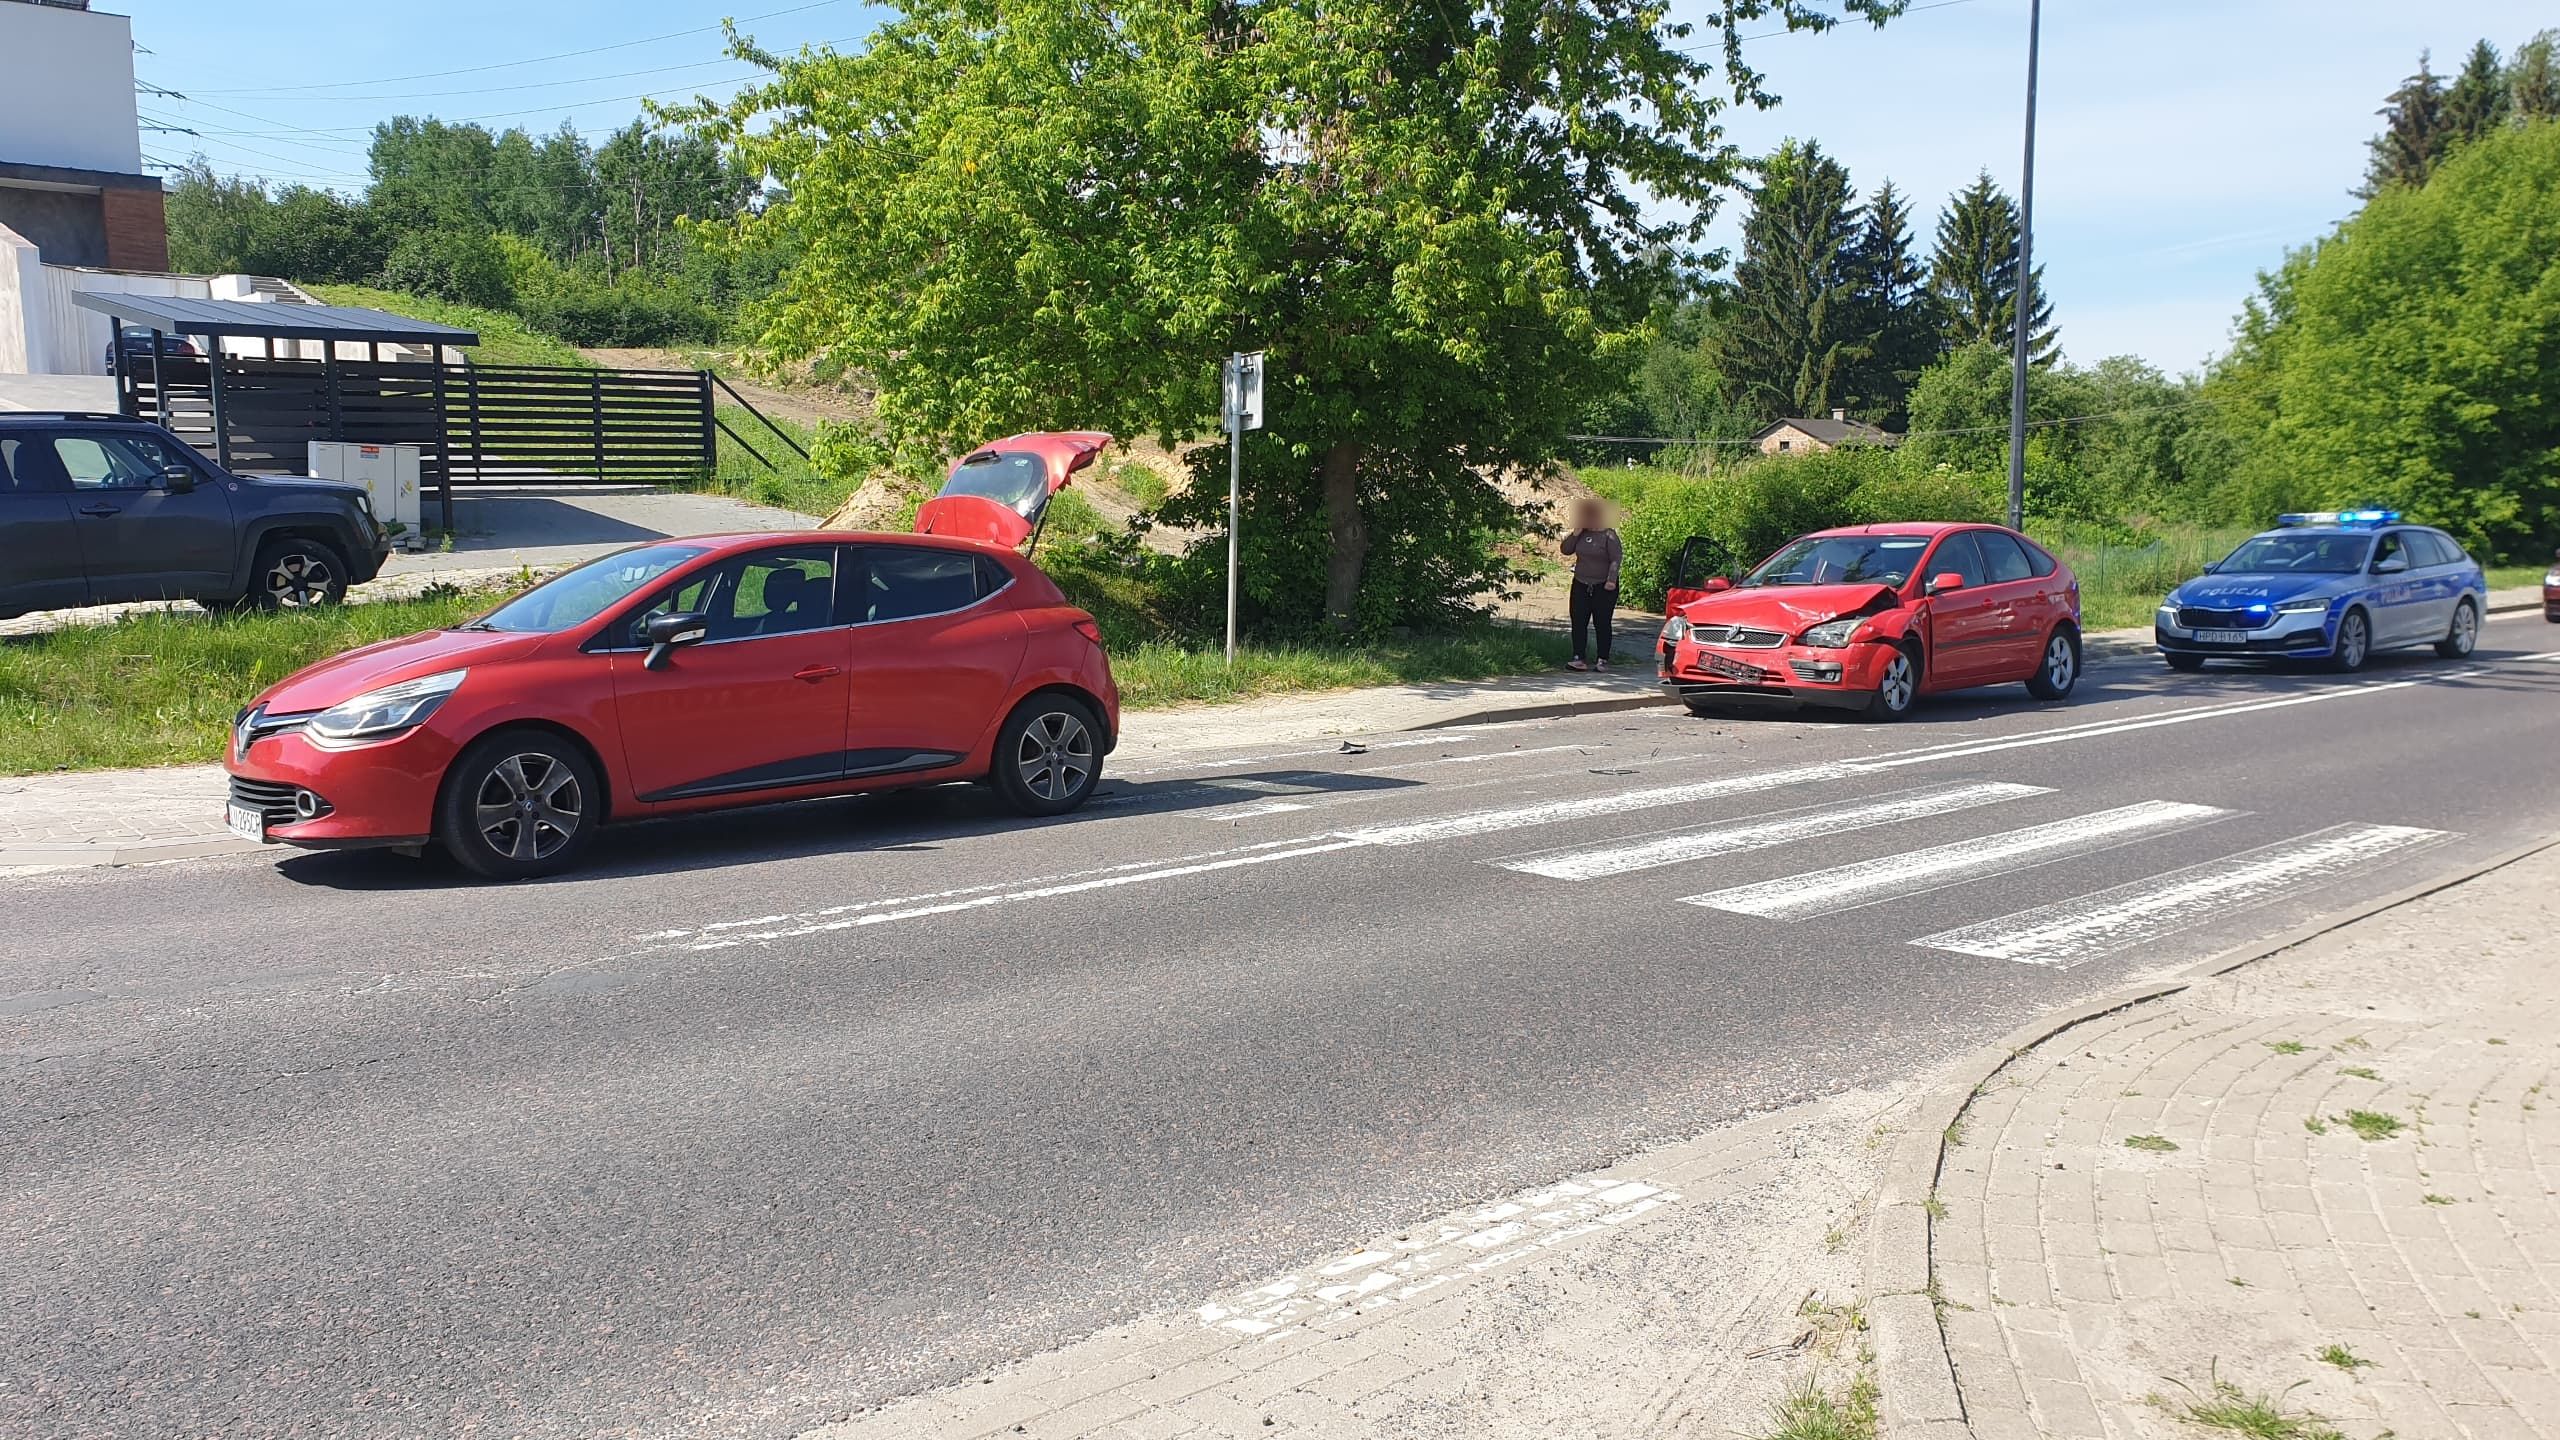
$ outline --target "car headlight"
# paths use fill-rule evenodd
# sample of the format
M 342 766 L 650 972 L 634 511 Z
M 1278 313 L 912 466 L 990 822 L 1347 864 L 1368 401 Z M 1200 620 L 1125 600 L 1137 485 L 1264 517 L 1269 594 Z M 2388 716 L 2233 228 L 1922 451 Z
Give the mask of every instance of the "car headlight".
M 305 732 L 321 740 L 342 742 L 378 738 L 412 729 L 428 717 L 451 695 L 469 672 L 465 668 L 436 673 L 367 692 L 311 718 Z
M 1688 635 L 1690 628 L 1689 622 L 1683 617 L 1673 616 L 1667 622 L 1662 633 L 1663 641 L 1676 643 Z
M 2277 606 L 2274 613 L 2279 616 L 2286 616 L 2312 614 L 2325 614 L 2330 607 L 2331 602 L 2327 599 L 2317 599 L 2288 602 Z
M 2545 586 L 2560 587 L 2560 569 L 2555 569 L 2546 573 L 2542 582 Z
M 1799 637 L 1799 644 L 1821 648 L 1844 648 L 1866 616 L 1845 616 L 1811 627 Z

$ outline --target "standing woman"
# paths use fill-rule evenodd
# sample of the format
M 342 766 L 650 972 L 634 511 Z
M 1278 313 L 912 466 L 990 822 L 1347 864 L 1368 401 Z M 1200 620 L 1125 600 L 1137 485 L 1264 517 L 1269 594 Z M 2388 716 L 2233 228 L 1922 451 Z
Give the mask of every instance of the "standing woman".
M 1607 670 L 1613 647 L 1612 627 L 1623 549 L 1618 532 L 1607 526 L 1602 501 L 1587 497 L 1575 506 L 1575 527 L 1562 538 L 1561 553 L 1573 557 L 1569 610 L 1574 652 L 1567 668 Z M 1586 628 L 1596 630 L 1592 647 L 1586 650 Z M 1585 655 L 1593 657 L 1587 667 Z

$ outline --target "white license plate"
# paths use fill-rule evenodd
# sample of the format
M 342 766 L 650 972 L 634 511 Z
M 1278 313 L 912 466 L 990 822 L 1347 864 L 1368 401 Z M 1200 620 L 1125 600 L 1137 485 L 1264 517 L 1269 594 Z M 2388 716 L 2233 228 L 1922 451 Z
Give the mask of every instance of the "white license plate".
M 233 804 L 226 807 L 226 823 L 230 832 L 242 839 L 256 843 L 266 843 L 264 815 L 261 811 L 249 807 Z
M 2245 644 L 2249 638 L 2248 631 L 2225 629 L 2206 629 L 2196 631 L 2193 636 L 2197 642 L 2208 644 Z

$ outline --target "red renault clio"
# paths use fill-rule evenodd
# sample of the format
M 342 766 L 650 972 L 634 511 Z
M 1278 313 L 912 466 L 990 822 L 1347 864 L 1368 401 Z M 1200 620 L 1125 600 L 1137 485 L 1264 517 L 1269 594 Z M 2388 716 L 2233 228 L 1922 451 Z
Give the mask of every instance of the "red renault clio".
M 697 537 L 629 549 L 570 570 L 461 626 L 367 646 L 305 669 L 264 692 L 238 716 L 228 757 L 231 829 L 246 838 L 315 848 L 440 846 L 469 870 L 494 878 L 532 877 L 568 867 L 604 822 L 951 780 L 985 780 L 1024 814 L 1060 815 L 1087 800 L 1118 734 L 1119 698 L 1097 624 L 1026 558 L 996 544 L 939 536 L 807 532 Z M 1021 451 L 1045 469 L 1052 455 Z
M 2069 567 L 2022 535 L 1998 526 L 1925 523 L 1872 525 L 1814 532 L 1790 542 L 1739 581 L 1688 573 L 1708 542 L 1693 540 L 1676 568 L 1657 656 L 1662 684 L 1702 714 L 1736 701 L 1772 701 L 1853 710 L 1878 719 L 1899 719 L 1922 694 L 2021 681 L 2036 699 L 2063 700 L 2076 686 L 2081 658 L 2079 590 Z

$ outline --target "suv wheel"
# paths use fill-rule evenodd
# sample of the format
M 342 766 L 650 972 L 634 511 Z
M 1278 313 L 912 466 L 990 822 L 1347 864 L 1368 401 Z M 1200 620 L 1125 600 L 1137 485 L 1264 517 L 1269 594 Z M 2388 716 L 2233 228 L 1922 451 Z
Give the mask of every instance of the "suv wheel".
M 2466 598 L 2458 603 L 2447 637 L 2436 643 L 2435 649 L 2439 656 L 2451 659 L 2460 659 L 2469 656 L 2476 646 L 2479 627 L 2478 610 L 2470 599 Z
M 449 769 L 438 803 L 436 839 L 459 865 L 490 879 L 515 880 L 556 873 L 574 863 L 592 839 L 600 822 L 604 799 L 598 775 L 578 748 L 554 735 L 523 729 L 494 733 L 469 746 Z
M 1100 776 L 1099 725 L 1080 701 L 1056 693 L 1033 696 L 1016 709 L 1000 730 L 993 758 L 993 779 L 998 792 L 1019 812 L 1033 816 L 1054 816 L 1077 808 L 1090 796 Z
M 341 602 L 347 589 L 349 568 L 334 548 L 323 542 L 299 538 L 272 538 L 260 545 L 253 566 L 247 601 L 259 610 L 298 609 Z
M 2369 657 L 2371 645 L 2371 627 L 2365 612 L 2360 609 L 2350 609 L 2340 623 L 2328 668 L 2341 673 L 2352 673 L 2361 669 Z

